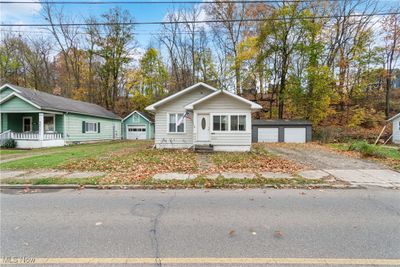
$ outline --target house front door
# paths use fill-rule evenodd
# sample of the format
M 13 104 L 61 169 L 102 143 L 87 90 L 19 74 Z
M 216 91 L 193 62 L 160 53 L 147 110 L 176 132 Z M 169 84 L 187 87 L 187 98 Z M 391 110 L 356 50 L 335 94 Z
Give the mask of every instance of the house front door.
M 197 118 L 197 133 L 198 141 L 209 141 L 210 135 L 210 134 L 209 115 L 200 114 Z

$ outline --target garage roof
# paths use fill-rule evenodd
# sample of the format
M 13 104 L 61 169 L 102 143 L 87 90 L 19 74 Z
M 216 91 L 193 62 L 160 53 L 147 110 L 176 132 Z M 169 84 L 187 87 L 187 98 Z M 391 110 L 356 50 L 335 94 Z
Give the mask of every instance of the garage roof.
M 262 125 L 269 126 L 310 126 L 313 124 L 309 121 L 305 120 L 252 120 L 252 125 L 257 126 L 264 126 Z

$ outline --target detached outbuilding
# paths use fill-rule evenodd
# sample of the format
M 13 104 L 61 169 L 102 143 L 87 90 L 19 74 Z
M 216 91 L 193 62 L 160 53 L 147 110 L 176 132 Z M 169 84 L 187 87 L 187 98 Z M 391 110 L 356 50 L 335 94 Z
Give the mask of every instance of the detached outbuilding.
M 400 113 L 387 120 L 392 123 L 392 142 L 396 144 L 400 144 Z
M 302 120 L 252 120 L 252 143 L 261 142 L 275 142 L 298 143 L 305 143 L 311 141 L 312 137 L 312 124 L 310 121 Z
M 135 110 L 127 116 L 122 120 L 122 131 L 124 139 L 137 140 L 154 139 L 154 122 L 149 114 Z

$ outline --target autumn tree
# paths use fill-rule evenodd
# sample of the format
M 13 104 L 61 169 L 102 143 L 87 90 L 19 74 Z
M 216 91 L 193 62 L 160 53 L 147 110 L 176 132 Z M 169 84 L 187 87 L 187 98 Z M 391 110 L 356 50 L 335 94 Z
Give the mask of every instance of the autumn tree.
M 103 62 L 99 68 L 99 73 L 100 83 L 102 88 L 101 92 L 103 104 L 108 108 L 112 109 L 120 91 L 120 82 L 123 72 L 123 68 L 127 66 L 132 60 L 130 52 L 131 53 L 135 47 L 133 31 L 133 19 L 129 13 L 119 8 L 114 8 L 109 10 L 109 12 L 101 15 L 102 21 L 101 19 L 102 24 L 96 23 L 96 19 L 91 19 L 93 26 L 88 28 L 88 34 L 93 35 L 95 46 L 93 49 L 93 53 L 99 57 L 100 57 Z

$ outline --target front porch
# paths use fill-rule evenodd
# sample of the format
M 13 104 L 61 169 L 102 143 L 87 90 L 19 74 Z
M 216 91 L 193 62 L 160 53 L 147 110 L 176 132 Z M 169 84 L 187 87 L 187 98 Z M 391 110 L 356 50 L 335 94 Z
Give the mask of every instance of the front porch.
M 1 113 L 1 126 L 0 141 L 1 145 L 6 141 L 4 140 L 12 139 L 16 140 L 18 148 L 38 148 L 47 147 L 62 146 L 65 144 L 64 139 L 64 119 L 63 114 L 46 113 L 42 112 L 36 113 L 17 113 Z

